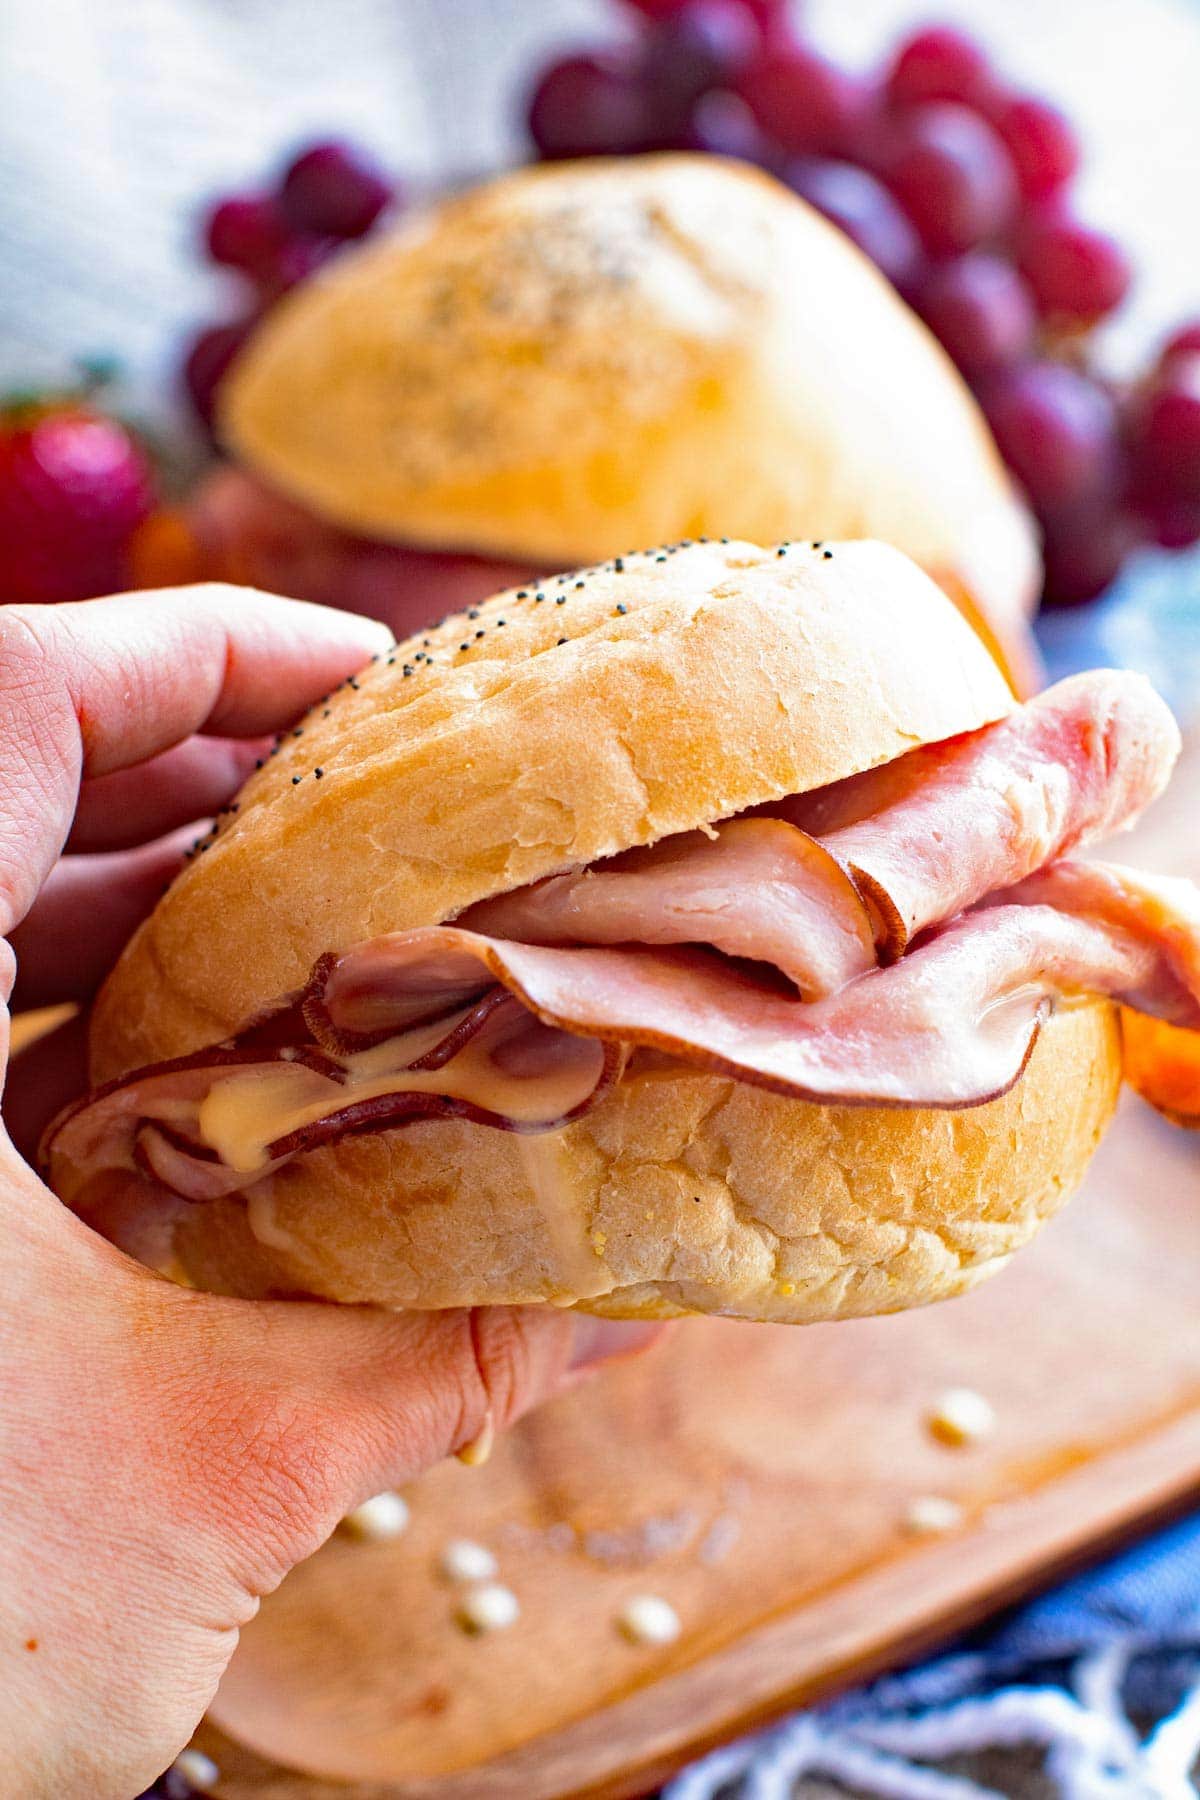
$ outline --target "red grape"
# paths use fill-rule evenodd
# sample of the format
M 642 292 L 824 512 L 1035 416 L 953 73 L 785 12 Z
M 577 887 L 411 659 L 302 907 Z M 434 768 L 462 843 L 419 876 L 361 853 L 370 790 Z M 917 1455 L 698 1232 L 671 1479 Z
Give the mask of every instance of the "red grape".
M 788 34 L 790 22 L 789 14 L 794 18 L 799 9 L 796 0 L 744 0 L 743 0 L 743 5 L 755 20 L 762 35 L 769 40 L 783 40 Z
M 967 35 L 949 26 L 932 26 L 919 31 L 903 43 L 896 55 L 886 78 L 886 91 L 891 101 L 904 105 L 934 100 L 951 100 L 977 104 L 987 93 L 992 75 L 985 52 Z
M 1200 352 L 1180 352 L 1170 359 L 1144 397 L 1133 422 L 1133 447 L 1136 466 L 1152 492 L 1200 500 Z
M 654 21 L 669 19 L 682 9 L 688 0 L 625 0 L 626 4 L 643 16 Z
M 1018 264 L 1032 291 L 1042 316 L 1091 323 L 1112 311 L 1128 293 L 1132 271 L 1127 256 L 1111 235 L 1087 226 L 1058 210 L 1050 209 L 1027 220 L 1018 237 Z
M 1016 96 L 1001 100 L 990 112 L 991 121 L 1009 151 L 1022 197 L 1031 201 L 1044 200 L 1060 190 L 1076 172 L 1080 159 L 1080 146 L 1074 130 L 1063 113 L 1050 103 L 1036 97 Z
M 339 239 L 307 235 L 294 237 L 282 250 L 269 274 L 264 273 L 260 281 L 260 291 L 266 299 L 275 298 L 307 279 L 319 269 L 340 246 Z
M 759 47 L 759 35 L 753 20 L 737 0 L 691 0 L 677 14 L 648 33 L 645 39 L 643 73 L 661 119 L 669 123 L 681 122 L 700 96 L 717 86 L 730 84 Z
M 736 85 L 763 131 L 786 152 L 828 152 L 851 151 L 867 108 L 867 85 L 811 48 L 793 42 L 773 48 L 750 64 Z
M 1036 311 L 1024 282 L 1011 265 L 993 254 L 978 251 L 946 264 L 934 265 L 917 295 L 917 309 L 965 376 L 972 377 L 1015 362 L 1027 355 L 1033 343 Z
M 155 476 L 141 446 L 121 423 L 100 413 L 84 401 L 62 398 L 41 403 L 29 397 L 0 410 L 0 593 L 5 601 L 50 604 L 115 592 L 128 585 L 129 549 L 133 537 L 157 501 Z
M 1200 352 L 1200 320 L 1196 320 L 1177 328 L 1164 343 L 1159 354 L 1158 365 L 1161 369 L 1177 355 Z
M 787 10 L 787 0 L 737 0 L 743 11 L 765 32 L 777 29 Z M 656 22 L 672 19 L 689 4 L 689 0 L 625 0 L 625 4 L 644 17 Z
M 1176 551 L 1189 548 L 1200 540 L 1200 500 L 1181 497 L 1153 497 L 1137 500 L 1137 511 L 1151 540 L 1162 548 Z
M 682 146 L 689 150 L 735 158 L 767 167 L 773 163 L 773 149 L 759 129 L 745 102 L 735 93 L 717 89 L 700 96 L 692 109 L 681 139 Z
M 315 144 L 296 157 L 284 175 L 280 197 L 285 216 L 295 230 L 329 237 L 349 239 L 365 235 L 393 196 L 393 189 L 380 170 L 347 144 L 333 141 Z
M 1048 604 L 1073 605 L 1094 599 L 1113 583 L 1138 537 L 1132 521 L 1116 506 L 1102 504 L 1087 505 L 1046 520 L 1043 549 L 1045 568 L 1044 598 Z
M 252 317 L 241 321 L 209 328 L 198 334 L 187 353 L 183 369 L 184 383 L 198 417 L 211 433 L 214 420 L 216 395 L 220 383 L 234 359 L 249 337 L 257 321 Z
M 891 194 L 872 174 L 849 163 L 807 158 L 793 158 L 782 170 L 783 179 L 803 198 L 844 231 L 901 292 L 908 292 L 916 279 L 922 256 L 916 232 Z
M 654 119 L 650 95 L 632 58 L 614 53 L 585 53 L 563 59 L 546 67 L 535 86 L 528 105 L 528 128 L 540 155 L 545 159 L 624 154 L 652 148 L 665 137 Z
M 1065 365 L 1045 361 L 1031 363 L 997 376 L 982 392 L 983 406 L 1004 460 L 1028 492 L 1035 509 L 1042 515 L 1107 492 L 1115 471 L 1117 446 L 1115 406 L 1104 389 L 1086 376 Z
M 1015 203 L 1015 180 L 1010 159 L 990 125 L 961 105 L 938 101 L 913 110 L 901 124 L 885 162 L 884 177 L 912 220 L 926 249 L 934 256 L 954 255 L 979 245 L 1002 231 L 1011 218 Z
M 205 230 L 206 247 L 212 260 L 256 277 L 269 273 L 289 240 L 289 229 L 278 204 L 268 196 L 245 195 L 230 197 L 218 203 L 208 215 Z

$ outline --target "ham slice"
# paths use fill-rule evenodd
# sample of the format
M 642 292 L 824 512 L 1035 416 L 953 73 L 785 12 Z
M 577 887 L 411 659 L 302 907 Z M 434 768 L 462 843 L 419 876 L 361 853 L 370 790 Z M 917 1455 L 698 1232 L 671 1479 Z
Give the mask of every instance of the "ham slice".
M 187 525 L 195 541 L 199 566 L 191 578 L 230 580 L 296 598 L 316 601 L 382 619 L 401 639 L 453 611 L 464 609 L 509 586 L 518 586 L 539 571 L 528 564 L 449 551 L 435 551 L 358 536 L 328 523 L 239 469 L 223 465 L 201 484 L 187 505 Z
M 49 1127 L 40 1148 L 40 1159 L 59 1196 L 71 1205 L 86 1182 L 97 1171 L 116 1167 L 131 1168 L 148 1160 L 137 1155 L 139 1132 L 151 1131 L 151 1152 L 186 1142 L 206 1160 L 213 1161 L 200 1142 L 196 1125 L 199 1109 L 215 1083 L 228 1073 L 260 1072 L 273 1068 L 281 1058 L 254 1047 L 230 1043 L 212 1046 L 194 1056 L 166 1061 L 102 1086 L 59 1114 Z M 326 1057 L 314 1050 L 306 1054 L 289 1051 L 287 1060 L 322 1071 L 329 1067 Z M 209 1197 L 237 1186 L 219 1174 L 211 1179 Z
M 1172 1019 L 1200 1030 L 1200 989 L 1186 994 L 1161 970 L 1162 940 L 1030 901 L 970 913 L 943 928 L 896 964 L 861 975 L 834 995 L 809 1003 L 703 949 L 558 949 L 486 938 L 452 927 L 434 927 L 375 940 L 340 959 L 329 974 L 324 1003 L 346 1030 L 358 1027 L 358 995 L 372 994 L 370 1021 L 377 1030 L 389 994 L 403 1007 L 406 986 L 432 952 L 448 984 L 464 988 L 475 962 L 546 1023 L 571 1032 L 652 1048 L 797 1098 L 844 1104 L 955 1107 L 977 1104 L 1003 1092 L 1018 1078 L 1047 1005 L 1059 998 L 1105 995 L 1140 1006 L 1167 995 Z
M 647 849 L 628 852 L 598 866 L 550 878 L 528 888 L 475 905 L 457 921 L 461 926 L 488 935 L 541 945 L 638 943 L 643 945 L 706 944 L 727 955 L 772 964 L 810 1001 L 832 993 L 876 964 L 872 926 L 858 891 L 831 854 L 809 835 L 777 819 L 749 818 L 726 822 L 708 837 L 699 832 L 684 834 Z
M 65 1199 L 76 1198 L 99 1169 L 142 1166 L 177 1193 L 197 1200 L 246 1188 L 293 1156 L 353 1134 L 449 1115 L 520 1132 L 554 1130 L 591 1108 L 617 1077 L 627 1048 L 641 1046 L 791 1097 L 824 1103 L 953 1108 L 977 1105 L 1006 1091 L 1020 1076 L 1047 1011 L 1058 1000 L 1103 994 L 1200 1032 L 1195 940 L 1179 951 L 1191 926 L 1159 885 L 1144 890 L 1118 872 L 1080 866 L 1057 881 L 1065 904 L 1047 904 L 1055 877 L 941 927 L 897 963 L 859 975 L 835 993 L 807 1004 L 784 986 L 700 948 L 560 948 L 505 941 L 447 926 L 394 934 L 318 963 L 303 1008 L 341 1043 L 369 1046 L 334 1058 L 319 1048 L 268 1053 L 236 1044 L 136 1073 L 105 1088 L 52 1125 L 42 1150 L 51 1180 Z
M 456 922 L 489 935 L 538 944 L 705 944 L 725 954 L 775 965 L 810 1000 L 829 994 L 876 962 L 875 944 L 886 961 L 896 958 L 920 931 L 1025 878 L 1049 860 L 1131 823 L 1164 786 L 1178 750 L 1178 733 L 1168 709 L 1141 678 L 1114 671 L 1068 679 L 998 723 L 947 743 L 924 747 L 879 769 L 783 803 L 785 818 L 759 816 L 727 821 L 710 835 L 693 832 L 475 905 Z
M 1179 751 L 1179 732 L 1168 709 L 1143 677 L 1116 671 L 1098 671 L 1066 679 L 996 723 L 946 743 L 924 746 L 888 765 L 783 804 L 787 819 L 818 837 L 853 877 L 876 913 L 883 953 L 898 956 L 920 930 L 972 905 L 997 889 L 1009 887 L 1049 863 L 1131 824 L 1164 787 Z
M 1155 950 L 1144 989 L 1123 996 L 1127 1007 L 1194 1030 L 1200 991 L 1200 891 L 1192 880 L 1149 874 L 1139 870 L 1098 860 L 1057 862 L 988 899 L 987 905 L 1040 905 L 1090 920 Z
M 1040 903 L 1102 919 L 1112 928 L 1156 939 L 1161 951 L 1153 970 L 1153 985 L 1131 998 L 1122 1013 L 1125 1078 L 1148 1102 L 1178 1123 L 1200 1126 L 1200 1033 L 1195 1028 L 1196 997 L 1200 995 L 1200 892 L 1192 882 L 1100 862 L 1062 863 L 1046 868 L 998 899 Z
M 789 1096 L 824 1103 L 953 1108 L 977 1105 L 1004 1092 L 1018 1079 L 1049 1008 L 1077 998 L 1106 995 L 1129 1009 L 1135 1085 L 1171 1115 L 1200 1121 L 1200 896 L 1190 883 L 1145 877 L 1115 865 L 1065 860 L 1063 853 L 1130 822 L 1163 785 L 1179 744 L 1170 714 L 1138 678 L 1103 673 L 1066 682 L 997 724 L 780 807 L 789 817 L 746 816 L 473 906 L 457 923 L 394 934 L 318 960 L 308 984 L 225 1045 L 136 1072 L 93 1095 L 52 1125 L 43 1147 L 53 1185 L 70 1200 L 103 1168 L 140 1168 L 185 1198 L 203 1199 L 243 1189 L 293 1156 L 353 1134 L 448 1115 L 514 1131 L 551 1131 L 587 1112 L 619 1077 L 628 1051 L 639 1046 Z M 1150 1015 L 1189 1041 L 1144 1030 L 1138 1016 Z
M 428 1117 L 462 1117 L 496 1128 L 527 1132 L 556 1129 L 592 1106 L 620 1076 L 625 1054 L 615 1046 L 549 1029 L 500 988 L 492 987 L 482 1003 L 456 1005 L 461 996 L 448 987 L 442 1016 L 390 1034 L 386 1043 L 336 1058 L 313 1046 L 264 1047 L 270 1033 L 258 1021 L 237 1041 L 143 1069 L 108 1084 L 59 1116 L 42 1140 L 41 1155 L 48 1177 L 64 1201 L 79 1205 L 89 1184 L 107 1169 L 142 1170 L 185 1199 L 201 1201 L 239 1191 L 301 1152 L 368 1130 L 394 1129 Z M 429 976 L 416 970 L 413 986 L 428 1016 Z M 289 1001 L 278 1015 L 300 1024 L 303 1012 Z M 313 981 L 323 985 L 330 959 L 321 959 Z M 410 991 L 399 1010 L 410 1015 L 415 999 Z

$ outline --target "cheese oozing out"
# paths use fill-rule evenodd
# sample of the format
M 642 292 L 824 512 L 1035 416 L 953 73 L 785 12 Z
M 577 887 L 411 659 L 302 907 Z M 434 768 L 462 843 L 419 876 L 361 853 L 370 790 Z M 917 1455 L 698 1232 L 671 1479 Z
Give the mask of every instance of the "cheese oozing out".
M 593 1041 L 555 1033 L 554 1054 L 540 1058 L 535 1072 L 520 1051 L 520 1041 L 530 1033 L 547 1044 L 551 1036 L 516 1005 L 497 1015 L 439 1068 L 411 1068 L 471 1015 L 470 1006 L 432 1025 L 427 1024 L 339 1058 L 340 1081 L 298 1061 L 233 1073 L 215 1080 L 198 1109 L 199 1140 L 236 1173 L 254 1173 L 272 1162 L 271 1145 L 352 1106 L 400 1092 L 459 1100 L 508 1120 L 517 1131 L 570 1112 L 587 1094 L 600 1053 Z

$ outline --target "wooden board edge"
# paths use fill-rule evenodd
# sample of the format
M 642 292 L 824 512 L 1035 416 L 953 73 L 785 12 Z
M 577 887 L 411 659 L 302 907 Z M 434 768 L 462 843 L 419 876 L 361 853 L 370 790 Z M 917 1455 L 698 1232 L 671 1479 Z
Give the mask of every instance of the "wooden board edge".
M 339 1782 L 272 1767 L 208 1724 L 198 1740 L 231 1775 L 218 1789 L 224 1800 L 634 1800 L 710 1748 L 924 1653 L 1037 1589 L 1052 1569 L 1057 1575 L 1084 1566 L 1147 1526 L 1181 1511 L 1200 1494 L 1200 1415 L 1197 1409 L 1158 1427 L 1021 1498 L 997 1503 L 975 1529 L 898 1553 L 818 1597 L 800 1611 L 778 1617 L 682 1671 L 491 1762 L 456 1774 L 413 1781 Z M 902 1616 L 906 1622 L 901 1632 L 881 1634 L 878 1622 Z M 964 1542 L 970 1545 L 972 1569 L 969 1584 L 961 1579 Z M 636 1760 L 629 1762 L 629 1743 L 638 1745 Z

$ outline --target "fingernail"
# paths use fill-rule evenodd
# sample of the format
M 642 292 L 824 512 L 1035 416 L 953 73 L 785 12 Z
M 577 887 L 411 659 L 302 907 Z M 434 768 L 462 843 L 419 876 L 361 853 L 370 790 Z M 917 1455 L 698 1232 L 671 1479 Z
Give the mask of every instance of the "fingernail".
M 656 1321 L 618 1321 L 582 1315 L 576 1323 L 574 1343 L 570 1365 L 572 1370 L 579 1370 L 642 1353 L 664 1333 L 665 1325 Z

